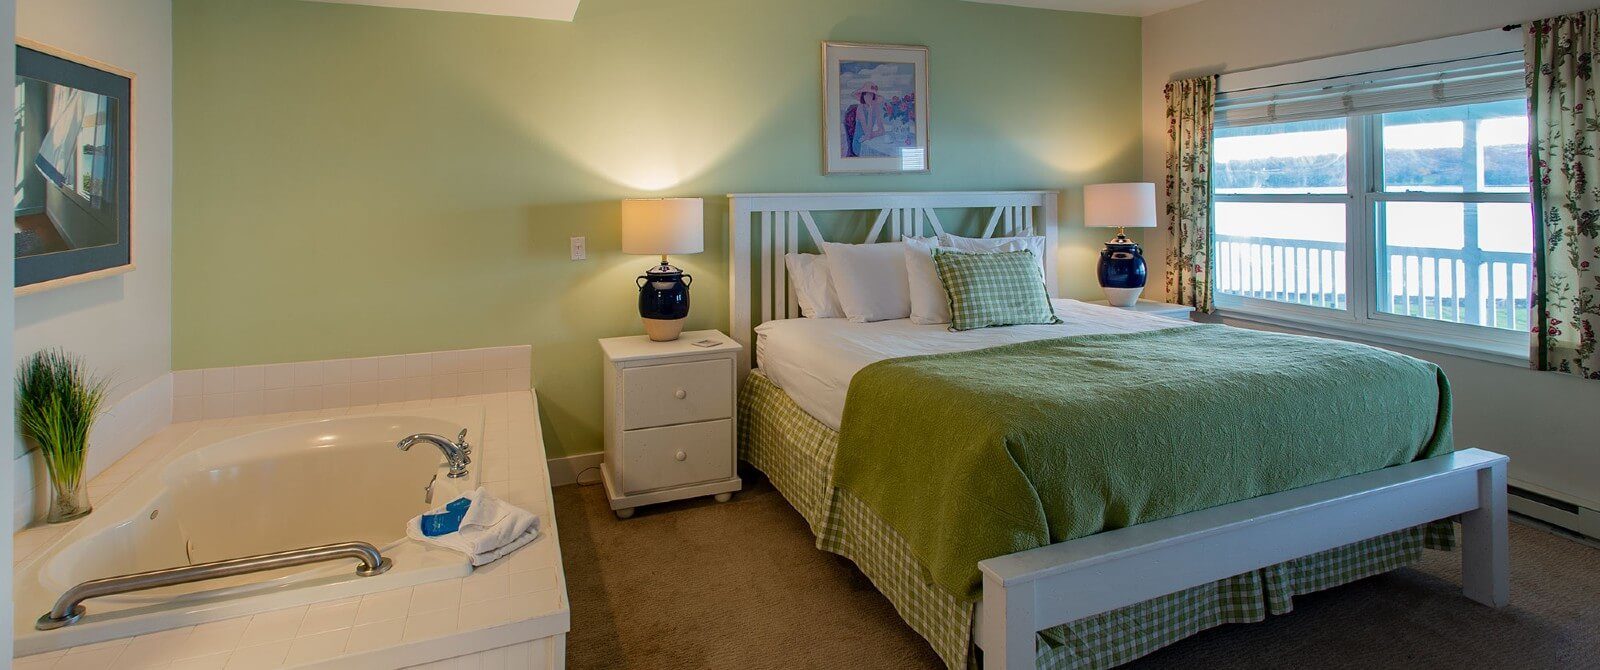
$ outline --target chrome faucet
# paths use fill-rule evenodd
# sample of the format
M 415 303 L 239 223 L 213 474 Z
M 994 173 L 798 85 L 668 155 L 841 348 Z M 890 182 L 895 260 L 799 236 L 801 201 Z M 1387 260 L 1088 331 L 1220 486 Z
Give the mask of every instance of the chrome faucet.
M 426 442 L 435 445 L 443 453 L 449 465 L 448 478 L 459 478 L 467 476 L 468 472 L 466 467 L 470 462 L 471 447 L 466 441 L 467 429 L 462 429 L 454 442 L 443 436 L 430 433 L 419 433 L 408 436 L 400 440 L 395 446 L 402 451 L 408 451 L 410 447 L 419 442 Z

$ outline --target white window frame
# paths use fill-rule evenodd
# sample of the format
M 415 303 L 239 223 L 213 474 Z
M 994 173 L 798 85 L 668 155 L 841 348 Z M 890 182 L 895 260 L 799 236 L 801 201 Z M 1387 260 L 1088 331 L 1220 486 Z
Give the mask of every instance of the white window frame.
M 1378 250 L 1376 239 L 1379 207 L 1385 202 L 1529 203 L 1531 193 L 1477 192 L 1467 193 L 1385 192 L 1381 183 L 1382 141 L 1381 114 L 1346 115 L 1347 147 L 1346 193 L 1339 194 L 1213 194 L 1213 222 L 1215 218 L 1215 203 L 1232 202 L 1267 203 L 1340 203 L 1346 207 L 1346 309 L 1342 310 L 1234 295 L 1214 290 L 1213 298 L 1219 315 L 1285 327 L 1526 367 L 1529 356 L 1529 336 L 1527 332 L 1386 313 L 1377 308 Z M 1436 52 L 1466 52 L 1502 47 L 1505 39 L 1499 30 L 1418 44 L 1323 60 L 1344 62 L 1354 58 L 1367 65 L 1385 62 L 1385 51 L 1398 58 L 1413 58 L 1419 47 Z M 1305 73 L 1328 70 L 1329 62 L 1312 62 L 1230 76 L 1256 86 L 1275 77 L 1282 81 L 1306 81 Z

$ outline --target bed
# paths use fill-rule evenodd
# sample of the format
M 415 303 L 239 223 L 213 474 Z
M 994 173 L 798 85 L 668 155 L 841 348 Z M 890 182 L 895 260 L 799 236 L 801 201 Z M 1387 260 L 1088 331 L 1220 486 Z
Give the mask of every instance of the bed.
M 732 330 L 761 365 L 742 379 L 738 426 L 741 458 L 764 473 L 806 519 L 821 548 L 852 559 L 951 668 L 1095 668 L 1116 666 L 1207 628 L 1288 612 L 1294 596 L 1388 571 L 1417 560 L 1424 546 L 1449 548 L 1455 540 L 1447 518 L 1461 518 L 1465 593 L 1494 607 L 1506 602 L 1504 457 L 1477 450 L 1450 450 L 1447 388 L 1439 378 L 1437 417 L 1372 402 L 1321 378 L 1333 373 L 1357 375 L 1353 384 L 1421 396 L 1431 382 L 1427 365 L 1349 344 L 1341 363 L 1291 380 L 1300 395 L 1325 396 L 1338 406 L 1382 417 L 1329 453 L 1373 452 L 1346 460 L 1291 448 L 1305 442 L 1270 392 L 1236 409 L 1262 409 L 1261 432 L 1244 437 L 1253 447 L 1197 439 L 1194 454 L 1158 454 L 1167 464 L 1143 463 L 1144 454 L 1095 439 L 1106 425 L 1075 419 L 1010 431 L 1046 405 L 1050 417 L 1090 416 L 1069 392 L 1036 393 L 1030 380 L 968 393 L 942 382 L 965 375 L 1062 367 L 1064 381 L 1093 389 L 1113 408 L 1126 381 L 1161 377 L 1159 369 L 1084 368 L 1082 360 L 1116 361 L 1112 347 L 1192 348 L 1170 364 L 1243 343 L 1299 360 L 1309 358 L 1304 341 L 1183 323 L 1066 300 L 1054 301 L 1063 325 L 1006 327 L 959 333 L 898 321 L 857 324 L 838 319 L 801 319 L 782 261 L 785 253 L 825 239 L 813 212 L 867 211 L 865 217 L 830 220 L 831 241 L 875 241 L 942 232 L 941 213 L 978 208 L 980 236 L 1045 235 L 1047 286 L 1054 287 L 1055 192 L 734 195 L 730 198 Z M 1164 503 L 1196 488 L 1170 472 L 1173 466 L 1212 464 L 1219 482 L 1234 479 L 1219 459 L 1249 460 L 1258 452 L 1264 464 L 1236 490 Z M 1035 466 L 1060 449 L 1055 442 L 1017 450 L 1018 434 L 1085 445 L 1071 468 Z M 1141 494 L 1078 495 L 1117 477 Z M 1279 379 L 1265 353 L 1242 380 Z M 1009 431 L 1010 442 L 982 445 L 983 436 Z M 999 398 L 975 417 L 949 418 Z M 1341 432 L 1340 423 L 1326 416 L 1326 431 Z M 1226 393 L 1210 401 L 1228 410 Z M 1022 520 L 1030 506 L 1047 511 Z

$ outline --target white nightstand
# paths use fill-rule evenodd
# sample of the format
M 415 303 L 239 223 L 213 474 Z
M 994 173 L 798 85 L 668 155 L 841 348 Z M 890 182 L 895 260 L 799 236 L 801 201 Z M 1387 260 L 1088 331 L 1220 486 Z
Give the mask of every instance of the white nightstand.
M 1130 307 L 1121 307 L 1117 309 L 1124 309 L 1174 319 L 1188 321 L 1195 308 L 1191 306 L 1165 303 L 1149 300 L 1139 299 L 1136 304 Z M 1109 301 L 1105 300 L 1089 301 L 1098 305 L 1109 306 Z
M 611 510 L 622 520 L 631 517 L 636 506 L 715 494 L 717 502 L 725 502 L 742 486 L 736 472 L 736 453 L 734 436 L 736 357 L 742 346 L 716 330 L 684 332 L 677 341 L 655 343 L 643 335 L 599 340 L 607 362 L 604 368 L 604 460 L 601 471 Z M 713 340 L 717 345 L 703 348 L 694 343 Z

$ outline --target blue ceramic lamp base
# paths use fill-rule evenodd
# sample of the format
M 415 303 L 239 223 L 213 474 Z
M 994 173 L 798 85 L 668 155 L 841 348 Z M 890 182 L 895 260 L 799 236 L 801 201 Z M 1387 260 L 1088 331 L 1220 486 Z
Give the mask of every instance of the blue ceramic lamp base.
M 678 339 L 684 326 L 689 309 L 689 288 L 693 277 L 668 264 L 664 255 L 661 264 L 635 280 L 639 288 L 639 311 L 647 335 L 653 341 L 672 341 Z
M 1136 304 L 1147 282 L 1147 269 L 1140 247 L 1119 231 L 1118 235 L 1106 244 L 1100 255 L 1097 268 L 1098 279 L 1110 305 L 1118 307 L 1130 307 Z

